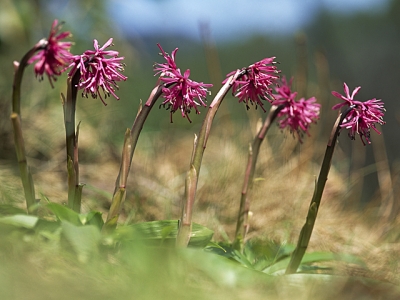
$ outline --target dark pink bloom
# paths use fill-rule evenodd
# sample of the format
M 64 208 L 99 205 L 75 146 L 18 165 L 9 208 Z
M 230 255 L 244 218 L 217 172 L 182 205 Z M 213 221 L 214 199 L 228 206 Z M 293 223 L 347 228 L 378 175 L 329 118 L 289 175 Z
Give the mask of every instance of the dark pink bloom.
M 56 81 L 56 76 L 60 75 L 64 71 L 66 66 L 71 62 L 72 55 L 69 51 L 72 44 L 71 42 L 65 42 L 61 41 L 66 38 L 71 36 L 70 32 L 62 32 L 57 35 L 57 34 L 60 29 L 62 24 L 58 24 L 58 20 L 54 20 L 50 32 L 48 39 L 42 39 L 39 43 L 40 47 L 38 52 L 28 60 L 29 64 L 36 62 L 34 67 L 34 71 L 39 80 L 42 80 L 45 73 L 48 77 L 51 85 L 53 88 L 53 84 L 52 80 Z
M 276 106 L 283 106 L 278 115 L 279 120 L 278 124 L 281 129 L 288 127 L 290 131 L 296 133 L 300 142 L 302 142 L 301 137 L 304 131 L 308 136 L 309 134 L 308 130 L 311 123 L 316 123 L 319 117 L 320 108 L 320 104 L 316 103 L 316 98 L 314 97 L 308 99 L 302 98 L 300 100 L 296 101 L 297 92 L 291 92 L 291 86 L 292 80 L 288 83 L 285 77 L 283 77 L 282 82 L 279 86 L 275 87 L 276 94 L 273 95 L 275 99 L 272 104 Z
M 197 107 L 198 105 L 206 106 L 205 101 L 208 92 L 207 88 L 212 86 L 212 84 L 207 84 L 196 82 L 190 79 L 189 80 L 190 71 L 189 69 L 185 71 L 183 75 L 181 73 L 175 62 L 175 55 L 178 49 L 177 48 L 173 51 L 171 57 L 166 53 L 159 44 L 157 44 L 162 52 L 161 55 L 166 59 L 167 63 L 161 64 L 156 64 L 154 68 L 156 75 L 160 75 L 160 80 L 166 83 L 166 87 L 162 88 L 164 100 L 162 105 L 171 110 L 171 123 L 172 121 L 172 114 L 178 110 L 180 110 L 183 117 L 187 117 L 189 121 L 191 121 L 188 115 L 193 107 L 198 115 L 200 113 Z
M 98 41 L 94 40 L 94 50 L 87 50 L 81 55 L 73 56 L 74 60 L 69 67 L 73 67 L 72 68 L 68 75 L 72 77 L 79 68 L 80 76 L 79 84 L 77 85 L 78 89 L 83 89 L 83 95 L 87 98 L 89 93 L 93 98 L 97 98 L 98 95 L 105 106 L 106 104 L 104 100 L 111 95 L 119 101 L 119 97 L 114 92 L 119 88 L 116 82 L 122 80 L 124 81 L 128 78 L 120 73 L 125 70 L 122 61 L 125 57 L 119 57 L 119 52 L 112 50 L 104 50 L 111 46 L 113 39 L 111 38 L 101 47 L 99 47 Z M 102 97 L 100 89 L 103 91 L 104 99 Z
M 154 75 L 160 75 L 161 77 L 165 76 L 174 77 L 174 73 L 178 71 L 180 75 L 180 70 L 178 69 L 176 64 L 175 61 L 175 57 L 176 53 L 178 50 L 178 48 L 172 51 L 171 56 L 168 55 L 158 43 L 157 45 L 161 51 L 161 55 L 166 59 L 167 63 L 162 64 L 158 63 L 155 65 L 154 70 L 157 73 Z
M 271 85 L 275 83 L 280 76 L 275 75 L 280 72 L 274 65 L 274 58 L 276 57 L 266 58 L 244 69 L 244 73 L 239 79 L 235 81 L 232 87 L 234 97 L 239 98 L 239 102 L 244 102 L 249 110 L 249 104 L 261 107 L 265 113 L 265 111 L 262 100 L 266 100 L 270 102 L 273 100 Z M 236 71 L 227 74 L 227 78 L 235 73 Z M 223 80 L 224 85 L 227 79 Z
M 357 94 L 361 87 L 358 87 L 353 90 L 352 95 L 350 95 L 349 89 L 346 83 L 344 83 L 344 87 L 345 97 L 337 92 L 332 91 L 332 95 L 344 101 L 344 102 L 334 105 L 332 109 L 339 109 L 344 106 L 346 107 L 353 108 L 348 112 L 340 127 L 349 129 L 349 137 L 354 140 L 356 134 L 358 134 L 363 144 L 370 143 L 370 129 L 372 129 L 379 134 L 381 134 L 376 128 L 376 123 L 382 125 L 386 123 L 382 120 L 385 112 L 384 103 L 376 98 L 362 102 L 354 99 L 355 95 Z

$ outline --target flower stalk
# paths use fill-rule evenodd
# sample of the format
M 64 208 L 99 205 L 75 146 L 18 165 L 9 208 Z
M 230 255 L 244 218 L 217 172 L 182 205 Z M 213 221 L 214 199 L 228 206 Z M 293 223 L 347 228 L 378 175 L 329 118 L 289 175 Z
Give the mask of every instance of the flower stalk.
M 115 227 L 117 223 L 122 205 L 126 195 L 126 186 L 129 173 L 131 166 L 134 153 L 138 140 L 144 124 L 150 112 L 157 100 L 161 96 L 163 88 L 168 85 L 160 84 L 154 88 L 144 106 L 140 108 L 131 129 L 127 129 L 125 136 L 121 162 L 119 173 L 116 180 L 115 187 L 111 204 L 107 217 L 104 229 L 107 230 Z
M 198 178 L 200 171 L 201 164 L 203 156 L 212 125 L 212 123 L 218 109 L 226 95 L 234 83 L 243 73 L 243 71 L 237 70 L 234 74 L 230 76 L 217 94 L 210 105 L 204 120 L 197 139 L 194 144 L 194 148 L 189 170 L 186 176 L 185 192 L 184 199 L 185 202 L 183 206 L 177 238 L 177 246 L 186 247 L 190 239 L 191 234 L 192 212 L 193 205 L 195 200 L 195 196 L 197 188 Z
M 286 274 L 291 274 L 296 272 L 300 264 L 309 243 L 317 215 L 323 192 L 330 168 L 336 141 L 341 129 L 348 129 L 348 135 L 353 141 L 356 134 L 359 135 L 363 145 L 371 144 L 370 137 L 370 132 L 371 128 L 380 135 L 380 133 L 376 128 L 376 124 L 384 125 L 383 117 L 385 109 L 382 101 L 375 98 L 362 102 L 358 100 L 354 99 L 361 87 L 356 87 L 351 94 L 348 85 L 344 82 L 344 96 L 333 90 L 331 94 L 344 102 L 334 105 L 332 109 L 339 109 L 345 107 L 345 111 L 339 115 L 333 127 L 324 157 L 320 172 L 309 208 L 308 214 L 304 225 L 300 233 L 297 245 L 292 255 L 288 266 L 286 270 Z
M 273 105 L 270 109 L 269 113 L 263 124 L 263 125 L 255 137 L 253 141 L 252 145 L 249 146 L 249 152 L 247 166 L 246 168 L 244 181 L 241 194 L 240 206 L 237 221 L 235 235 L 235 239 L 233 243 L 233 248 L 239 251 L 242 251 L 244 244 L 245 237 L 247 233 L 249 226 L 248 221 L 248 217 L 250 205 L 249 192 L 252 188 L 254 179 L 254 175 L 259 152 L 261 144 L 265 138 L 266 134 L 279 113 L 284 107 L 284 105 L 276 106 Z
M 122 205 L 125 197 L 126 184 L 134 153 L 138 139 L 146 119 L 158 98 L 163 94 L 164 100 L 160 106 L 164 106 L 171 111 L 171 123 L 172 121 L 172 116 L 177 110 L 181 111 L 182 117 L 187 118 L 190 122 L 189 115 L 192 108 L 199 114 L 197 106 L 201 105 L 205 106 L 204 100 L 207 94 L 207 88 L 212 85 L 201 83 L 189 79 L 190 70 L 186 70 L 183 75 L 175 62 L 175 57 L 178 47 L 173 51 L 171 55 L 167 54 L 158 43 L 161 54 L 167 63 L 159 63 L 154 65 L 154 70 L 159 77 L 158 84 L 152 91 L 143 108 L 140 108 L 130 131 L 129 137 L 125 136 L 124 146 L 119 174 L 116 181 L 111 207 L 105 225 L 105 230 L 115 227 L 117 223 Z
M 67 81 L 67 97 L 63 101 L 64 120 L 66 137 L 67 166 L 68 178 L 68 207 L 79 213 L 81 208 L 81 197 L 83 185 L 79 183 L 79 172 L 78 149 L 79 123 L 76 129 L 75 128 L 76 103 L 77 99 L 77 93 L 78 89 L 77 85 L 80 79 L 80 72 L 75 72 Z
M 42 39 L 31 49 L 24 55 L 20 62 L 14 62 L 15 69 L 12 94 L 12 111 L 11 118 L 14 134 L 15 147 L 26 201 L 28 213 L 34 213 L 34 205 L 36 204 L 34 183 L 27 163 L 25 147 L 22 131 L 21 120 L 21 85 L 24 72 L 27 65 L 36 62 L 34 69 L 35 75 L 41 79 L 45 73 L 48 77 L 51 85 L 53 88 L 52 80 L 56 80 L 56 77 L 62 73 L 62 68 L 69 62 L 70 56 L 69 49 L 72 43 L 61 41 L 65 38 L 70 36 L 70 32 L 64 32 L 58 33 L 61 27 L 55 19 L 50 30 L 49 39 Z
M 316 219 L 322 196 L 328 176 L 337 139 L 341 129 L 341 125 L 347 115 L 354 109 L 351 107 L 339 115 L 334 125 L 329 139 L 324 157 L 313 195 L 309 208 L 305 223 L 302 228 L 299 237 L 296 248 L 292 254 L 291 258 L 286 270 L 285 274 L 291 274 L 296 272 L 304 255 L 309 243 Z
M 35 190 L 32 175 L 29 168 L 26 157 L 25 150 L 24 142 L 22 133 L 21 122 L 20 116 L 16 113 L 11 113 L 11 120 L 13 128 L 14 135 L 14 139 L 16 152 L 20 174 L 24 191 L 25 197 L 28 213 L 34 213 L 34 205 L 36 204 L 35 195 Z
M 33 179 L 27 162 L 25 145 L 22 132 L 21 115 L 21 87 L 24 71 L 29 62 L 30 58 L 35 54 L 35 52 L 43 48 L 43 42 L 38 42 L 34 47 L 25 54 L 19 63 L 14 62 L 15 69 L 12 94 L 12 110 L 11 119 L 14 135 L 14 141 L 18 163 L 27 207 L 28 213 L 34 213 L 33 207 L 36 202 L 35 195 L 35 191 Z
M 128 177 L 130 166 L 131 160 L 130 162 L 131 153 L 133 153 L 132 148 L 131 130 L 127 128 L 125 134 L 120 170 L 117 180 L 111 204 L 105 225 L 104 230 L 115 228 L 119 217 L 120 209 L 125 199 L 126 195 L 126 182 Z

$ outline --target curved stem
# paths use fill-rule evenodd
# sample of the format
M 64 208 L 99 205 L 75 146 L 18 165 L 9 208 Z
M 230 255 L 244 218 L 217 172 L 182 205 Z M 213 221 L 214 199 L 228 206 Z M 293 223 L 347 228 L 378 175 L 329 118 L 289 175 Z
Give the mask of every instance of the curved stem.
M 144 107 L 140 107 L 137 115 L 131 129 L 127 129 L 125 136 L 121 162 L 119 173 L 116 180 L 115 187 L 111 204 L 107 217 L 105 225 L 105 230 L 116 226 L 121 208 L 126 194 L 126 187 L 128 176 L 137 142 L 145 121 L 158 98 L 162 95 L 162 90 L 166 85 L 160 84 L 153 89 Z
M 33 210 L 34 204 L 36 204 L 35 194 L 35 190 L 33 180 L 29 167 L 27 163 L 26 155 L 21 125 L 21 119 L 17 113 L 12 113 L 11 118 L 13 129 L 15 146 L 18 163 L 19 169 L 25 196 L 28 213 L 34 213 Z
M 64 118 L 66 137 L 67 166 L 68 176 L 68 207 L 79 213 L 80 212 L 82 187 L 79 182 L 79 173 L 78 150 L 78 146 L 79 124 L 76 130 L 75 128 L 75 119 L 77 95 L 78 88 L 77 87 L 81 76 L 79 70 L 67 79 L 67 96 L 63 102 Z
M 306 219 L 306 221 L 301 230 L 296 248 L 292 254 L 290 261 L 285 273 L 287 274 L 291 274 L 296 272 L 304 255 L 309 243 L 316 219 L 322 196 L 325 185 L 327 181 L 336 142 L 338 136 L 341 128 L 340 126 L 347 115 L 353 108 L 352 106 L 343 113 L 339 115 L 332 129 L 331 135 L 329 140 L 320 171 L 308 212 Z
M 19 63 L 14 62 L 15 70 L 13 82 L 12 99 L 12 111 L 11 118 L 14 135 L 14 140 L 17 158 L 20 171 L 20 174 L 25 196 L 28 213 L 33 213 L 34 208 L 33 207 L 36 202 L 35 195 L 35 190 L 32 176 L 27 162 L 25 146 L 22 132 L 21 117 L 21 87 L 24 71 L 28 63 L 29 59 L 33 56 L 35 52 L 39 50 L 44 46 L 43 41 L 40 41 L 30 50 L 25 54 Z
M 218 109 L 227 93 L 236 79 L 243 74 L 243 71 L 238 70 L 235 74 L 230 77 L 217 94 L 212 102 L 206 115 L 199 133 L 198 138 L 194 144 L 194 148 L 189 170 L 186 177 L 184 205 L 183 206 L 181 218 L 179 224 L 179 228 L 177 238 L 177 246 L 187 247 L 191 233 L 192 208 L 194 203 L 200 169 L 203 156 L 212 125 L 212 123 Z
M 22 80 L 25 68 L 28 66 L 28 62 L 31 57 L 35 54 L 35 52 L 41 49 L 45 46 L 45 40 L 41 40 L 31 49 L 25 54 L 19 63 L 15 64 L 16 69 L 15 71 L 13 83 L 12 102 L 12 112 L 18 114 L 21 118 L 21 106 L 20 102 L 21 94 L 21 88 Z
M 240 206 L 238 215 L 236 228 L 235 239 L 233 245 L 235 249 L 240 251 L 243 249 L 245 237 L 249 227 L 248 222 L 248 215 L 250 206 L 250 202 L 248 192 L 252 187 L 254 179 L 254 175 L 259 152 L 261 144 L 265 137 L 271 125 L 274 121 L 280 112 L 284 107 L 283 105 L 279 106 L 272 106 L 267 117 L 264 122 L 262 127 L 257 134 L 254 139 L 252 144 L 249 148 L 249 152 L 248 161 L 246 169 L 244 181 L 241 194 Z

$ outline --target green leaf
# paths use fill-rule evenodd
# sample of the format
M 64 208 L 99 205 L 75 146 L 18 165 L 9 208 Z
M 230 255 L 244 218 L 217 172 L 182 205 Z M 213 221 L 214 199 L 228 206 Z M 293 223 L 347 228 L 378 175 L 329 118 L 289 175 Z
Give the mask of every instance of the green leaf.
M 57 203 L 50 203 L 45 206 L 49 209 L 54 213 L 59 220 L 63 221 L 67 221 L 75 225 L 82 225 L 82 222 L 80 221 L 80 217 L 78 213 L 65 206 L 61 205 Z
M 222 250 L 225 254 L 227 251 L 225 249 L 216 242 L 210 241 L 206 247 L 205 251 L 206 250 L 212 252 L 214 251 L 214 249 Z
M 62 232 L 65 237 L 72 247 L 76 253 L 80 262 L 87 262 L 89 258 L 93 254 L 98 251 L 98 247 L 101 237 L 100 231 L 97 227 L 93 225 L 81 226 L 77 226 L 67 221 L 62 221 Z
M 130 240 L 139 238 L 156 245 L 162 243 L 171 244 L 175 244 L 175 242 L 178 230 L 178 220 L 162 220 L 160 221 L 145 222 L 126 226 L 119 226 L 116 230 L 116 234 L 122 239 Z M 189 242 L 189 246 L 194 247 L 198 247 L 205 248 L 213 236 L 213 231 L 203 226 L 193 222 L 192 227 L 192 234 Z
M 8 216 L 0 217 L 0 223 L 4 224 L 13 225 L 13 226 L 25 228 L 30 229 L 34 228 L 36 224 L 38 221 L 38 217 L 29 215 L 11 215 L 13 216 Z
M 89 213 L 85 214 L 80 214 L 79 217 L 82 224 L 87 225 L 92 225 L 96 226 L 99 230 L 101 230 L 104 224 L 104 222 L 102 218 L 102 213 L 97 211 L 90 211 Z
M 54 232 L 60 229 L 61 223 L 58 221 L 52 221 L 43 219 L 39 219 L 36 225 L 35 230 L 35 231 L 40 233 L 45 232 Z
M 253 266 L 251 262 L 247 256 L 243 254 L 239 251 L 233 248 L 232 244 L 223 242 L 219 242 L 216 246 L 208 246 L 206 249 L 207 252 L 211 252 L 237 262 L 249 268 L 253 269 Z
M 300 267 L 306 264 L 319 262 L 326 261 L 333 261 L 337 260 L 360 265 L 360 266 L 365 267 L 365 263 L 360 259 L 353 255 L 349 254 L 337 254 L 329 252 L 315 252 L 311 253 L 306 253 L 303 258 Z M 289 258 L 284 259 L 273 265 L 263 270 L 264 273 L 271 274 L 283 271 L 287 268 L 291 257 L 287 257 Z
M 180 253 L 180 257 L 184 257 L 186 261 L 190 261 L 192 266 L 198 270 L 212 282 L 227 288 L 240 287 L 246 289 L 257 284 L 264 286 L 271 284 L 271 292 L 274 290 L 273 285 L 274 281 L 278 279 L 278 277 L 268 275 L 245 267 L 225 257 L 218 255 L 213 255 L 204 251 L 200 251 L 197 249 L 192 249 L 183 249 Z M 226 297 L 221 299 L 234 299 L 232 298 Z M 213 299 L 213 297 L 211 296 L 205 299 Z M 270 293 L 266 298 L 270 299 Z M 243 297 L 247 298 L 251 299 L 253 297 Z M 260 299 L 264 299 L 262 296 Z

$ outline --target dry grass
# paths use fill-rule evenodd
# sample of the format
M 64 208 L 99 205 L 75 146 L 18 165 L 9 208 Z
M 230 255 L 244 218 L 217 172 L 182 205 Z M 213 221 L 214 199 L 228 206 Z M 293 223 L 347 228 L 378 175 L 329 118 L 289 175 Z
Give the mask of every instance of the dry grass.
M 262 147 L 256 172 L 256 179 L 251 196 L 251 213 L 249 238 L 268 238 L 281 242 L 295 243 L 306 215 L 325 147 L 324 143 L 308 138 L 302 146 L 286 132 L 282 133 L 273 127 Z M 377 206 L 374 202 L 362 211 L 344 209 L 347 190 L 347 178 L 338 172 L 334 164 L 331 170 L 308 251 L 326 251 L 355 254 L 366 261 L 368 269 L 338 263 L 335 270 L 341 274 L 353 274 L 400 283 L 398 253 L 400 246 L 398 237 L 391 235 L 391 240 L 381 238 L 383 224 L 377 213 Z M 187 170 L 192 149 L 193 132 L 182 132 L 179 138 L 170 138 L 163 132 L 151 132 L 140 137 L 129 179 L 127 199 L 121 221 L 134 222 L 165 219 L 178 219 L 180 214 L 180 204 L 184 187 L 184 177 Z M 213 128 L 203 160 L 194 212 L 194 221 L 215 230 L 215 239 L 233 238 L 247 156 L 247 148 L 255 128 L 251 130 L 217 118 L 218 126 Z M 31 157 L 29 161 L 33 170 L 38 198 L 42 193 L 52 201 L 66 202 L 66 177 L 62 126 L 58 131 L 48 124 L 61 124 L 61 113 L 59 109 L 25 122 L 26 129 L 25 134 Z M 94 209 L 107 212 L 119 167 L 118 156 L 118 147 L 112 147 L 105 141 L 99 140 L 95 129 L 84 125 L 80 134 L 81 167 L 81 181 L 88 184 L 83 193 L 83 211 Z M 13 201 L 24 205 L 15 162 L 1 162 L 0 173 L 2 202 Z M 394 232 L 400 222 L 394 222 L 389 232 Z

